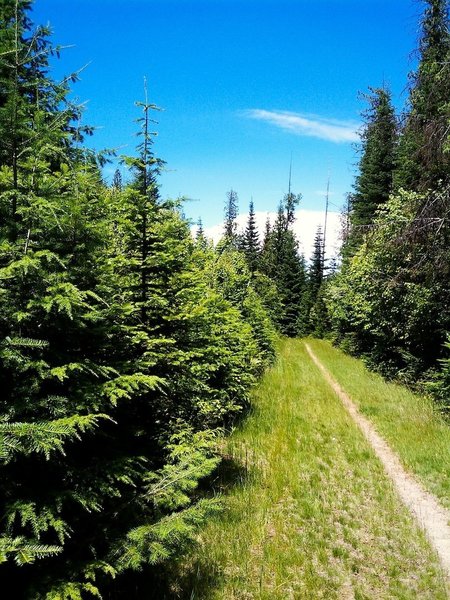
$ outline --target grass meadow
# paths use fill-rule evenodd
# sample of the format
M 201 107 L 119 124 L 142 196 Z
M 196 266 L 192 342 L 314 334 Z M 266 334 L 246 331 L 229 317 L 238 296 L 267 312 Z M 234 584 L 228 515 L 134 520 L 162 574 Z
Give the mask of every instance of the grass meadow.
M 211 600 L 366 599 L 421 599 L 438 600 L 447 598 L 444 581 L 436 558 L 424 536 L 400 501 L 367 443 L 306 353 L 302 340 L 283 340 L 277 364 L 267 372 L 254 392 L 252 412 L 223 444 L 224 464 L 214 484 L 217 492 L 224 495 L 224 510 L 200 533 L 197 547 L 177 566 L 168 597 Z M 371 415 L 369 398 L 374 397 L 374 388 L 383 384 L 364 370 L 360 363 L 346 357 L 322 342 L 310 341 L 314 350 L 350 394 L 362 388 L 356 400 L 367 415 Z M 394 410 L 386 420 L 417 416 L 409 434 L 405 425 L 391 426 L 392 432 L 407 435 L 405 446 L 416 442 L 419 404 L 428 415 L 428 407 L 420 401 L 416 409 Z M 376 424 L 384 419 L 379 415 L 396 401 L 387 399 L 385 407 L 378 407 Z M 437 424 L 436 436 L 441 438 L 445 434 Z M 437 481 L 440 473 L 438 466 L 434 472 Z M 415 426 L 416 439 L 411 438 Z M 397 452 L 402 443 L 394 445 Z
M 332 347 L 330 343 L 322 340 L 307 341 L 319 359 L 348 394 L 359 408 L 360 412 L 370 419 L 378 431 L 396 452 L 406 469 L 415 475 L 427 489 L 437 497 L 446 508 L 450 509 L 450 431 L 449 422 L 438 411 L 430 398 L 416 394 L 398 384 L 385 382 L 382 377 L 369 371 L 360 360 L 351 357 Z

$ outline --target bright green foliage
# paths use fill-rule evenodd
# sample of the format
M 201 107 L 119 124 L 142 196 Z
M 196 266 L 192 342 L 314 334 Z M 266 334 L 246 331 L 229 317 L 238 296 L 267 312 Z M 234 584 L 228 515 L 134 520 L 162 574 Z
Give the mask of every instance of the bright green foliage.
M 0 35 L 0 374 L 0 450 L 2 485 L 0 494 L 2 581 L 24 598 L 71 599 L 99 596 L 113 576 L 165 560 L 181 551 L 206 517 L 218 509 L 218 502 L 201 497 L 197 483 L 217 467 L 217 431 L 239 414 L 249 401 L 249 391 L 258 374 L 273 356 L 274 329 L 254 288 L 244 259 L 227 250 L 220 257 L 206 244 L 194 241 L 177 203 L 160 201 L 156 177 L 163 162 L 153 155 L 150 113 L 157 108 L 146 100 L 142 103 L 137 156 L 124 159 L 134 177 L 128 186 L 117 175 L 111 188 L 103 184 L 99 167 L 102 159 L 79 147 L 81 133 L 73 124 L 80 111 L 66 101 L 69 86 L 55 84 L 48 75 L 48 57 L 56 53 L 42 28 L 34 34 L 26 13 L 29 2 L 3 1 L 0 5 L 4 25 Z M 25 570 L 17 565 L 35 562 Z
M 54 546 L 44 545 L 32 540 L 27 540 L 22 537 L 17 537 L 13 538 L 5 536 L 0 536 L 0 563 L 3 563 L 12 557 L 17 565 L 21 566 L 32 563 L 37 559 L 47 558 L 56 555 L 63 549 L 59 546 Z
M 275 305 L 278 297 L 271 283 L 262 274 L 251 274 L 247 266 L 244 256 L 235 250 L 229 249 L 218 255 L 212 264 L 211 280 L 216 288 L 220 289 L 225 298 L 238 310 L 249 327 L 252 338 L 247 341 L 251 348 L 256 343 L 258 350 L 259 360 L 252 359 L 251 372 L 255 369 L 258 373 L 266 366 L 271 363 L 275 352 L 275 329 L 267 311 L 266 305 Z

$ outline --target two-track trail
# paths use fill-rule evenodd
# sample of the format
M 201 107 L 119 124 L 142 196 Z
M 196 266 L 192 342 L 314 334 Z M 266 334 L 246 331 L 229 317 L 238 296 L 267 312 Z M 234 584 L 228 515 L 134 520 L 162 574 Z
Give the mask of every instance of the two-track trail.
M 170 582 L 169 591 L 158 598 L 192 600 L 448 600 L 444 570 L 433 544 L 406 505 L 372 444 L 333 388 L 308 353 L 306 343 L 356 403 L 358 390 L 373 401 L 378 383 L 363 368 L 361 362 L 347 357 L 323 341 L 285 339 L 280 342 L 278 360 L 264 375 L 253 392 L 251 412 L 223 443 L 224 463 L 213 484 L 224 505 L 224 511 L 212 519 L 200 533 L 197 545 L 182 562 Z M 439 490 L 441 500 L 447 489 L 439 483 L 446 477 L 440 456 L 445 454 L 448 429 L 432 422 L 416 463 L 426 463 L 431 489 Z M 397 421 L 406 427 L 406 408 L 399 420 L 394 410 L 401 405 L 396 401 L 388 411 L 379 399 L 372 411 L 390 422 Z M 428 419 L 420 406 L 415 413 L 414 432 Z M 344 374 L 351 382 L 350 389 L 342 379 Z M 387 396 L 381 379 L 381 397 Z M 360 403 L 361 412 L 367 408 Z
M 450 586 L 450 512 L 443 508 L 433 495 L 427 492 L 419 482 L 405 470 L 397 456 L 382 437 L 378 433 L 370 421 L 359 412 L 356 406 L 348 395 L 320 361 L 306 342 L 305 346 L 309 355 L 322 373 L 325 379 L 338 397 L 373 449 L 394 485 L 401 499 L 415 517 L 431 543 L 438 555 L 447 579 Z

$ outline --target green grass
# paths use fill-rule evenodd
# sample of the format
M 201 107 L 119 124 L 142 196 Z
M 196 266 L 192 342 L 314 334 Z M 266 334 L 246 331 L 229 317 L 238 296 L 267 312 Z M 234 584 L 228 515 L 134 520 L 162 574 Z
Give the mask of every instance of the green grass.
M 319 340 L 307 340 L 311 348 L 319 359 L 349 395 L 364 415 L 372 421 L 378 431 L 396 452 L 407 470 L 415 474 L 425 487 L 438 497 L 443 505 L 450 509 L 450 425 L 438 412 L 430 399 L 413 393 L 401 385 L 385 382 L 379 375 L 369 372 L 361 361 L 348 356 L 332 347 L 330 343 Z
M 301 340 L 287 340 L 282 343 L 279 361 L 265 376 L 254 394 L 254 411 L 225 444 L 226 468 L 216 485 L 224 494 L 225 511 L 201 532 L 197 548 L 178 567 L 178 576 L 172 580 L 171 597 L 208 600 L 263 599 L 269 600 L 364 599 L 445 599 L 447 595 L 435 555 L 396 495 L 381 466 L 364 439 L 307 355 Z

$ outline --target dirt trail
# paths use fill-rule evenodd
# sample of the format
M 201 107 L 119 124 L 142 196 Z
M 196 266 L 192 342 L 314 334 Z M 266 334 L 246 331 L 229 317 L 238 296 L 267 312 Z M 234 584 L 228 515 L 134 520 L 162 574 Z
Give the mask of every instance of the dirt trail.
M 415 517 L 439 556 L 449 587 L 450 585 L 450 512 L 443 508 L 434 497 L 421 486 L 411 475 L 406 472 L 397 456 L 385 441 L 379 435 L 372 424 L 364 416 L 360 414 L 356 406 L 345 392 L 318 359 L 306 342 L 305 347 L 311 358 L 323 374 L 326 379 L 364 435 L 383 465 L 404 503 Z

